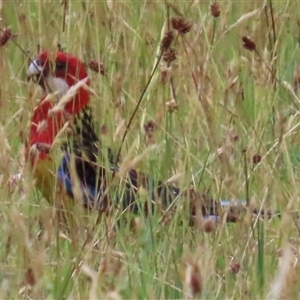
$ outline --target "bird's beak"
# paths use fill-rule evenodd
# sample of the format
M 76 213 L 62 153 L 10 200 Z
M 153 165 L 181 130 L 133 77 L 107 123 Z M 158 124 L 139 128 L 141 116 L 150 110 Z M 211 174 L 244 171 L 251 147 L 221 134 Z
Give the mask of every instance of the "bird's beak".
M 44 67 L 42 66 L 40 60 L 38 59 L 36 59 L 32 61 L 31 62 L 27 70 L 27 77 L 30 78 L 34 76 L 39 75 L 43 72 Z

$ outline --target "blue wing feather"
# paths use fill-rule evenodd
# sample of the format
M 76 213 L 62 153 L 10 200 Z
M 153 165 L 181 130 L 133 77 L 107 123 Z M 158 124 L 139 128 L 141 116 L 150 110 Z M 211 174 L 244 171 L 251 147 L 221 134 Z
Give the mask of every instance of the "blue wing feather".
M 72 179 L 70 169 L 70 155 L 66 153 L 62 159 L 62 160 L 57 172 L 57 176 L 59 181 L 64 187 L 67 193 L 70 197 L 74 198 L 73 187 Z M 103 193 L 103 189 L 102 191 L 101 188 L 97 188 L 97 184 L 91 184 L 86 180 L 82 180 L 82 178 L 79 178 L 82 191 L 84 205 L 87 207 L 94 207 L 97 203 Z M 94 182 L 94 180 L 91 181 Z

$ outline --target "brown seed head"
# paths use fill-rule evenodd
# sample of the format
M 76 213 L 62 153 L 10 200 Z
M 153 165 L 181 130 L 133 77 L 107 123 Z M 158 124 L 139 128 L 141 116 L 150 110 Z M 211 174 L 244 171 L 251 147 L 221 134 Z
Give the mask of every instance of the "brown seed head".
M 197 269 L 195 269 L 193 273 L 192 271 L 191 282 L 192 293 L 193 295 L 200 294 L 202 289 L 202 282 L 199 270 Z
M 215 221 L 211 219 L 206 219 L 208 220 L 204 220 L 203 224 L 203 228 L 206 233 L 210 233 L 215 231 L 216 227 L 216 223 Z
M 148 122 L 144 124 L 144 129 L 146 134 L 148 134 L 154 132 L 155 128 L 156 130 L 156 125 L 154 121 L 153 120 L 149 120 Z
M 164 52 L 163 56 L 163 60 L 169 64 L 176 59 L 176 51 L 174 49 L 170 48 Z
M 36 278 L 34 272 L 32 268 L 28 268 L 25 274 L 24 279 L 24 284 L 32 287 L 33 286 L 36 284 Z
M 165 51 L 170 48 L 170 46 L 174 38 L 174 34 L 173 31 L 167 31 L 162 41 L 161 46 L 162 51 Z
M 213 2 L 210 7 L 211 9 L 211 15 L 216 18 L 220 16 L 220 10 L 219 6 L 217 2 Z
M 187 20 L 183 18 L 179 17 L 177 18 L 173 18 L 171 19 L 172 27 L 176 30 L 181 34 L 184 34 L 190 31 L 192 26 L 192 24 Z
M 6 29 L 4 30 L 3 30 L 1 35 L 0 38 L 0 47 L 2 47 L 8 42 L 10 38 L 14 36 L 11 31 L 10 29 Z
M 172 99 L 166 103 L 167 110 L 172 113 L 173 112 L 178 110 L 178 104 L 175 99 Z
M 88 67 L 93 71 L 97 73 L 99 73 L 104 76 L 107 75 L 107 71 L 106 68 L 105 68 L 103 63 L 99 63 L 98 61 L 94 60 L 90 60 L 88 64 Z
M 238 221 L 238 217 L 236 213 L 229 213 L 227 216 L 226 221 L 230 223 L 236 223 Z
M 168 81 L 169 69 L 167 68 L 165 68 L 161 70 L 160 75 L 160 81 L 162 84 L 166 84 Z
M 187 289 L 190 293 L 191 296 L 194 297 L 198 294 L 200 294 L 202 290 L 202 279 L 200 269 L 198 264 L 197 261 L 189 261 L 191 262 L 187 262 L 184 281 Z
M 253 163 L 254 164 L 258 164 L 261 160 L 261 155 L 257 154 L 255 155 L 254 155 L 252 159 Z
M 107 125 L 102 125 L 100 129 L 101 135 L 107 135 L 109 131 Z
M 240 264 L 237 262 L 232 262 L 230 266 L 231 271 L 235 274 L 237 274 L 239 272 L 240 268 Z
M 245 36 L 243 36 L 242 39 L 243 43 L 243 47 L 248 50 L 250 51 L 254 51 L 256 48 L 256 44 L 249 38 Z

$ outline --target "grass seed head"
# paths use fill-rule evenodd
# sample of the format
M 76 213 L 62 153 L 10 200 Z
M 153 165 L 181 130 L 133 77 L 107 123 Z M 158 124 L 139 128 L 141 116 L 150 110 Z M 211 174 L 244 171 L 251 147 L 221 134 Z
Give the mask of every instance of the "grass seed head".
M 261 160 L 261 155 L 257 154 L 255 155 L 254 155 L 252 159 L 253 163 L 254 164 L 258 164 Z
M 3 30 L 1 35 L 0 38 L 0 47 L 3 47 L 11 38 L 15 36 L 14 33 L 13 35 L 10 29 L 6 29 L 4 30 Z
M 152 120 L 151 120 L 144 124 L 144 128 L 146 136 L 145 137 L 146 145 L 156 144 L 155 143 L 154 132 L 156 128 L 156 125 L 154 121 Z
M 174 38 L 174 34 L 173 31 L 167 31 L 162 41 L 161 47 L 162 51 L 165 51 L 169 49 L 172 42 Z
M 230 268 L 233 273 L 236 274 L 239 272 L 240 268 L 240 263 L 236 262 L 233 262 L 230 264 Z
M 107 135 L 109 132 L 109 128 L 108 130 L 107 124 L 106 126 L 105 124 L 101 126 L 100 131 L 101 135 Z
M 148 134 L 152 132 L 156 129 L 156 125 L 154 121 L 152 120 L 150 120 L 144 124 L 144 129 L 146 134 Z
M 216 18 L 220 16 L 220 10 L 219 6 L 217 2 L 213 2 L 210 7 L 211 9 L 211 15 Z
M 197 260 L 195 259 L 189 259 L 186 263 L 184 272 L 183 273 L 183 280 L 186 290 L 190 297 L 195 297 L 195 296 L 200 294 L 202 290 L 202 279 L 199 264 Z
M 178 110 L 178 104 L 175 99 L 171 99 L 170 101 L 166 102 L 166 106 L 168 111 L 172 113 L 173 112 Z
M 169 78 L 170 68 L 164 67 L 166 68 L 162 68 L 160 72 L 160 81 L 162 84 L 166 84 L 167 83 Z
M 181 34 L 185 34 L 189 32 L 191 30 L 192 24 L 187 20 L 183 18 L 179 17 L 177 18 L 173 18 L 171 19 L 172 27 L 176 30 Z
M 36 284 L 36 278 L 34 272 L 32 268 L 28 268 L 24 276 L 24 285 L 32 287 Z
M 254 51 L 256 48 L 256 44 L 249 38 L 245 36 L 243 36 L 242 39 L 243 43 L 243 47 L 248 50 L 250 51 Z
M 163 56 L 163 60 L 167 63 L 169 64 L 176 59 L 176 51 L 174 49 L 170 48 L 164 52 Z
M 209 233 L 214 232 L 216 229 L 216 224 L 215 220 L 209 219 L 205 220 L 204 220 L 203 224 L 203 228 L 204 232 Z
M 103 63 L 99 63 L 98 61 L 94 60 L 90 60 L 88 63 L 88 67 L 93 71 L 102 75 L 105 76 L 107 75 L 107 71 L 106 68 L 105 68 Z

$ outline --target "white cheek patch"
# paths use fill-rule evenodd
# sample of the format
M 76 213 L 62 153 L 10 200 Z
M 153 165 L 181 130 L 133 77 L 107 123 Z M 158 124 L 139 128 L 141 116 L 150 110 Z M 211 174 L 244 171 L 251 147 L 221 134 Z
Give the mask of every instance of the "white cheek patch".
M 64 79 L 56 77 L 50 76 L 49 75 L 46 79 L 46 81 L 51 93 L 55 93 L 57 96 L 59 100 L 66 94 L 70 87 L 69 86 Z
M 30 76 L 37 75 L 41 73 L 42 73 L 43 69 L 43 67 L 39 65 L 39 61 L 37 60 L 33 60 L 30 64 L 27 70 L 27 75 Z

